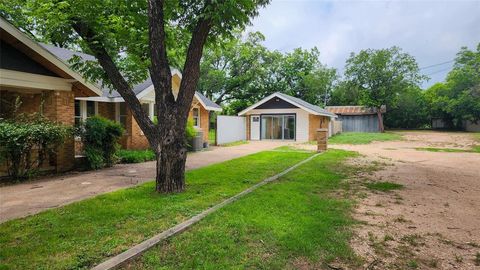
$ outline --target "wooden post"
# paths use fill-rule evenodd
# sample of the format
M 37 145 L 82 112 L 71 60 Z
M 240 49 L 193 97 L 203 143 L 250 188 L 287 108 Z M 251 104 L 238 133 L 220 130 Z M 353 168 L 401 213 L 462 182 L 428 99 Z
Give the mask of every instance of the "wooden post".
M 316 133 L 317 143 L 317 152 L 322 152 L 327 150 L 328 128 L 322 128 L 321 129 L 317 129 L 317 135 Z

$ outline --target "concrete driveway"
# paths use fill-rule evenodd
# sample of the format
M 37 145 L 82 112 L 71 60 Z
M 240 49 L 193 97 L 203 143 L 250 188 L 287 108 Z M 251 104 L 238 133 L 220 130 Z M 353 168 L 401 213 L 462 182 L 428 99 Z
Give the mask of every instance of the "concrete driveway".
M 12 219 L 22 217 L 40 212 L 47 209 L 54 208 L 101 194 L 112 191 L 133 186 L 154 179 L 155 177 L 155 162 L 146 162 L 137 164 L 120 164 L 110 168 L 96 171 L 71 173 L 66 175 L 53 177 L 27 183 L 0 187 L 0 223 Z M 270 141 L 257 141 L 242 145 L 227 147 L 213 147 L 206 151 L 188 154 L 186 166 L 188 170 L 236 158 L 258 152 L 275 148 L 287 144 L 286 142 Z

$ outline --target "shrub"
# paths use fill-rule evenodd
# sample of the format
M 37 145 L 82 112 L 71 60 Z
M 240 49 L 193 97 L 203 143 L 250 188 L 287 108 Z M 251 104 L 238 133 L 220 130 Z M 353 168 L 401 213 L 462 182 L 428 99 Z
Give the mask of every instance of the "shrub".
M 116 153 L 118 149 L 118 141 L 123 134 L 123 129 L 120 124 L 114 122 L 105 118 L 97 116 L 88 118 L 81 130 L 81 136 L 83 141 L 84 149 L 88 167 L 92 169 L 98 169 L 112 166 L 117 160 Z
M 57 147 L 63 143 L 66 137 L 72 134 L 72 130 L 70 127 L 47 120 L 41 116 L 37 115 L 31 119 L 19 117 L 15 120 L 0 120 L 0 160 L 6 162 L 8 175 L 15 179 L 28 178 L 36 174 L 38 170 L 45 162 L 50 157 L 55 156 Z
M 119 157 L 121 163 L 137 163 L 154 160 L 156 159 L 155 153 L 151 150 L 150 149 L 146 150 L 126 150 L 122 149 L 117 152 L 117 156 Z
M 187 142 L 190 142 L 197 134 L 197 132 L 194 127 L 193 120 L 189 119 L 187 122 L 186 129 L 186 138 Z

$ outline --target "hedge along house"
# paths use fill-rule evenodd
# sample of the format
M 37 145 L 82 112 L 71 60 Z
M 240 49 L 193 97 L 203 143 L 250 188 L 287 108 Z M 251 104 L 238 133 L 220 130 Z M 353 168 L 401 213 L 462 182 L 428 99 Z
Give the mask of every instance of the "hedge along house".
M 130 109 L 118 92 L 109 88 L 103 88 L 100 96 L 80 97 L 75 97 L 75 121 L 77 124 L 94 115 L 99 115 L 114 121 L 121 123 L 125 130 L 125 134 L 122 138 L 120 143 L 124 149 L 147 149 L 150 147 L 147 139 L 134 118 Z M 196 91 L 192 104 L 189 117 L 193 122 L 195 128 L 203 132 L 203 141 L 208 143 L 209 119 L 210 111 L 222 111 L 221 107 L 200 93 Z M 156 117 L 155 100 L 155 93 L 152 81 L 149 78 L 140 84 L 134 85 L 132 89 L 141 103 L 145 111 L 149 114 L 152 120 Z M 76 52 L 50 45 L 42 45 L 60 59 L 67 62 L 76 55 L 87 61 L 95 61 L 94 57 L 90 55 Z M 176 98 L 179 90 L 182 74 L 176 69 L 172 69 L 172 90 Z M 77 154 L 81 154 L 81 142 L 76 143 L 76 150 Z
M 248 140 L 287 140 L 301 142 L 312 141 L 316 139 L 316 133 L 318 128 L 330 128 L 330 122 L 336 115 L 321 108 L 297 98 L 281 93 L 277 92 L 268 96 L 237 114 L 240 116 L 246 116 L 246 135 Z
M 75 98 L 100 95 L 102 91 L 99 87 L 84 80 L 83 76 L 73 70 L 65 63 L 61 61 L 38 43 L 23 33 L 8 22 L 0 17 L 0 118 L 8 119 L 20 114 L 41 113 L 50 120 L 68 125 L 74 125 L 74 110 Z M 55 155 L 48 157 L 48 162 L 40 169 L 47 170 L 64 171 L 72 169 L 75 161 L 74 150 L 74 136 L 66 139 L 63 145 L 58 148 Z M 5 168 L 0 164 L 0 175 Z
M 342 122 L 342 132 L 380 132 L 377 110 L 373 108 L 369 108 L 364 106 L 327 106 L 326 108 L 329 112 L 334 113 L 338 116 L 338 120 Z M 383 114 L 386 112 L 386 107 L 387 106 L 383 105 L 380 112 Z

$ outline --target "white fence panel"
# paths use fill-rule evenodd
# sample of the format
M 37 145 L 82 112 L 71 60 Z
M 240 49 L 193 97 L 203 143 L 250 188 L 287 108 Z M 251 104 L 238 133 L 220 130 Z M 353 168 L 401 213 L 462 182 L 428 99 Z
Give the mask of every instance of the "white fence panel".
M 231 116 L 217 115 L 217 128 L 216 132 L 217 140 L 217 144 L 224 144 L 239 141 L 246 140 L 246 118 L 239 116 Z

